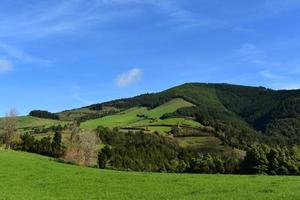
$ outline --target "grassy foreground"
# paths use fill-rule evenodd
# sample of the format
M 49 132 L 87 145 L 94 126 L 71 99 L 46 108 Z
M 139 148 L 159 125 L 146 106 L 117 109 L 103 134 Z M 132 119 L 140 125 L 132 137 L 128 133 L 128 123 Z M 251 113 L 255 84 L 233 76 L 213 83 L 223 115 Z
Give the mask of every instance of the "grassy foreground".
M 145 199 L 231 199 L 300 199 L 300 177 L 282 177 L 260 176 L 236 176 L 214 175 L 170 174 L 122 172 L 79 167 L 55 162 L 50 160 L 49 158 L 27 153 L 0 150 L 0 199 L 11 200 L 21 200 L 70 199 L 74 200 L 107 199 L 125 199 L 123 200 Z

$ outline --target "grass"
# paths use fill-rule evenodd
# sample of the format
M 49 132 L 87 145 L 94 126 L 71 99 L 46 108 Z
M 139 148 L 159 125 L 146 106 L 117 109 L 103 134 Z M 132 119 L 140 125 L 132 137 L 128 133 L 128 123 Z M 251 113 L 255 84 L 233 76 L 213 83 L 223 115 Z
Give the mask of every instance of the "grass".
M 248 200 L 257 199 L 271 200 L 288 199 L 300 199 L 300 177 L 262 176 L 243 176 L 221 175 L 174 174 L 123 172 L 80 167 L 54 162 L 49 158 L 27 153 L 0 150 L 0 199 L 11 200 L 80 200 L 84 199 L 89 200 L 112 199 L 133 200 L 137 199 L 150 200 L 162 199 L 183 200 L 207 200 L 228 199 L 235 200 L 244 199 Z
M 18 119 L 17 124 L 17 128 L 20 129 L 36 127 L 45 126 L 49 126 L 61 124 L 65 124 L 65 122 L 59 121 L 57 120 L 45 119 L 29 116 L 21 116 L 16 119 Z M 2 128 L 1 125 L 2 125 L 1 120 L 2 122 L 3 118 L 0 118 L 0 129 Z
M 171 127 L 161 126 L 150 126 L 146 127 L 149 128 L 147 129 L 153 132 L 165 133 L 169 133 L 171 131 Z
M 178 143 L 181 147 L 186 148 L 197 149 L 198 152 L 203 152 L 220 155 L 221 154 L 228 153 L 232 153 L 234 150 L 231 148 L 225 145 L 223 145 L 221 141 L 217 138 L 213 136 L 203 136 L 199 137 L 178 137 L 174 138 Z
M 147 117 L 154 118 L 158 119 L 159 118 L 165 114 L 168 113 L 172 113 L 179 109 L 179 108 L 188 107 L 194 106 L 194 105 L 182 99 L 178 98 L 176 98 L 164 104 L 153 109 L 146 113 L 145 114 Z
M 151 125 L 155 125 L 157 127 L 161 125 L 166 125 L 170 126 L 177 125 L 184 125 L 194 127 L 201 127 L 201 124 L 192 120 L 182 118 L 164 119 L 165 120 L 158 119 L 166 113 L 171 113 L 182 107 L 189 107 L 194 105 L 182 99 L 174 99 L 156 108 L 149 110 L 145 107 L 135 107 L 119 113 L 97 119 L 91 120 L 86 121 L 81 124 L 81 128 L 92 129 L 99 127 L 97 126 L 114 127 L 143 127 Z M 158 130 L 163 129 L 164 133 L 167 129 L 167 128 L 155 128 Z M 168 127 L 168 131 L 171 129 Z
M 221 145 L 221 141 L 217 138 L 212 136 L 209 136 L 205 137 L 177 137 L 176 139 L 181 147 L 194 147 L 192 146 L 199 147 L 216 146 Z
M 81 124 L 81 128 L 91 128 L 93 129 L 99 127 L 97 126 L 114 127 L 123 127 L 128 125 L 128 124 L 136 122 L 140 120 L 140 117 L 136 116 L 138 115 L 147 112 L 147 108 L 143 107 L 135 107 L 133 108 L 132 108 L 114 115 L 107 116 L 102 118 L 91 120 L 89 120 Z

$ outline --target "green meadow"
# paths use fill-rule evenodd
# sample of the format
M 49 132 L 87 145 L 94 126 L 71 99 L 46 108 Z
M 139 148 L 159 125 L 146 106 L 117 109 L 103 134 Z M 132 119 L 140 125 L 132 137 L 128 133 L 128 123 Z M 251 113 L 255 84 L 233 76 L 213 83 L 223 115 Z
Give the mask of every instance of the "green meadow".
M 0 199 L 11 200 L 65 200 L 80 200 L 84 199 L 95 200 L 106 199 L 139 200 L 162 199 L 179 200 L 192 199 L 197 200 L 201 199 L 205 200 L 228 199 L 236 200 L 243 199 L 267 199 L 271 200 L 282 199 L 300 199 L 300 177 L 284 176 L 249 176 L 225 175 L 174 174 L 156 173 L 123 172 L 82 167 L 60 163 L 49 158 L 29 153 L 0 150 Z
M 178 125 L 183 125 L 192 127 L 196 128 L 202 125 L 192 120 L 178 117 L 179 118 L 173 118 L 161 120 L 160 117 L 167 113 L 172 113 L 180 108 L 193 106 L 194 105 L 182 99 L 175 99 L 153 109 L 149 109 L 145 107 L 134 107 L 116 114 L 96 119 L 86 121 L 81 124 L 81 128 L 92 129 L 96 128 L 99 126 L 109 127 L 114 128 L 112 127 L 129 128 L 145 128 L 151 131 L 156 131 L 164 133 L 171 131 L 171 126 Z
M 46 119 L 39 118 L 30 116 L 21 116 L 17 118 L 17 123 L 16 125 L 18 129 L 29 128 L 43 126 L 49 126 L 61 124 L 64 124 L 64 122 L 56 120 Z M 0 118 L 0 128 L 2 128 L 1 122 L 3 119 L 4 118 Z

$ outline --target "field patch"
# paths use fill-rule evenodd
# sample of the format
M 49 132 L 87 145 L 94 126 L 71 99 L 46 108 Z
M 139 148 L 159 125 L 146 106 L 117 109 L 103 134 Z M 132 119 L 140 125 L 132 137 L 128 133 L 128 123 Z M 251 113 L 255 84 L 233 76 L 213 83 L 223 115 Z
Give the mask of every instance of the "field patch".
M 182 107 L 190 107 L 194 105 L 182 99 L 174 99 L 166 103 L 153 109 L 149 109 L 145 107 L 135 107 L 116 114 L 111 115 L 96 119 L 86 121 L 81 124 L 81 128 L 92 129 L 96 128 L 99 126 L 109 127 L 132 128 L 136 127 L 137 128 L 145 128 L 149 130 L 168 132 L 170 131 L 170 127 L 176 125 L 181 125 L 194 127 L 196 128 L 201 127 L 201 124 L 190 119 L 180 118 L 165 119 L 163 120 L 159 118 L 167 113 L 171 113 Z M 162 127 L 164 126 L 171 126 L 169 127 Z
M 137 116 L 140 115 L 146 112 L 147 112 L 147 108 L 143 107 L 135 107 L 125 111 L 112 115 L 96 119 L 92 120 L 89 120 L 81 124 L 81 128 L 97 128 L 98 126 L 113 127 L 121 127 L 126 126 L 129 124 L 134 123 L 140 120 L 141 120 L 141 118 Z

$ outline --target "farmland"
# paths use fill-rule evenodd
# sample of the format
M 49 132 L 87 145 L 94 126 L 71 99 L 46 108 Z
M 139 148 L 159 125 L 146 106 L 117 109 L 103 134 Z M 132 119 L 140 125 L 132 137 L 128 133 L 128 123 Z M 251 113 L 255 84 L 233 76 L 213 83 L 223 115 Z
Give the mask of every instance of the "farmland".
M 81 124 L 81 128 L 93 129 L 99 126 L 109 127 L 114 128 L 112 127 L 129 128 L 143 128 L 147 129 L 151 131 L 157 131 L 163 133 L 169 132 L 172 126 L 177 125 L 183 125 L 198 128 L 196 127 L 201 127 L 201 124 L 192 120 L 179 117 L 167 119 L 160 119 L 164 114 L 168 113 L 172 113 L 180 108 L 193 106 L 194 105 L 182 99 L 174 99 L 166 103 L 153 109 L 149 109 L 145 107 L 134 107 L 123 111 L 116 114 L 107 116 L 100 118 L 86 121 Z

